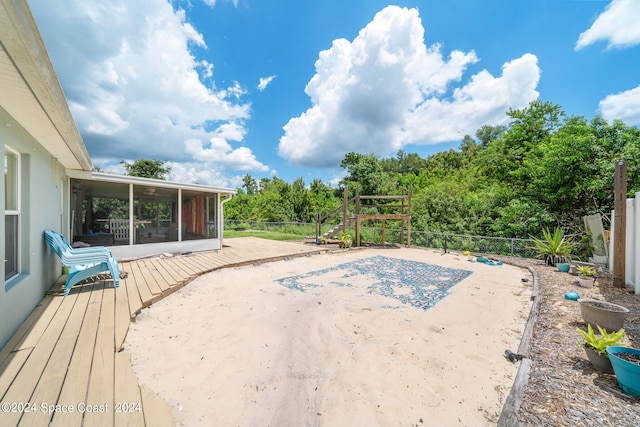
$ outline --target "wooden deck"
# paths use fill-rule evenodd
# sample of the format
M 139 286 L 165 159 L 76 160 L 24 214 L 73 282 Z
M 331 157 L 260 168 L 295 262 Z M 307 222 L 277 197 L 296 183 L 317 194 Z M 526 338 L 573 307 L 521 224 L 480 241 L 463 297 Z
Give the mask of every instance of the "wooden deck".
M 99 280 L 80 286 L 75 286 L 67 297 L 58 294 L 64 279 L 52 287 L 52 294 L 44 298 L 0 352 L 0 426 L 171 426 L 175 425 L 169 405 L 144 385 L 140 385 L 127 356 L 122 350 L 129 325 L 139 311 L 177 290 L 201 274 L 223 268 L 264 262 L 322 252 L 325 247 L 250 238 L 225 239 L 225 248 L 219 251 L 203 252 L 159 259 L 145 259 L 119 263 L 122 276 L 119 288 L 114 289 L 112 280 Z

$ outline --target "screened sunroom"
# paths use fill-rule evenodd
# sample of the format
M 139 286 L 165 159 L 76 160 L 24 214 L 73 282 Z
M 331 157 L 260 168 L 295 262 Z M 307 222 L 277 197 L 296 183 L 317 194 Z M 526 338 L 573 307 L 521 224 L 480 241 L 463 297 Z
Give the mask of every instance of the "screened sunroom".
M 180 252 L 221 249 L 223 224 L 222 207 L 237 191 L 232 189 L 191 184 L 185 184 L 168 181 L 107 174 L 93 172 L 69 171 L 69 190 L 70 235 L 75 246 L 96 245 L 107 246 L 119 260 L 170 252 Z

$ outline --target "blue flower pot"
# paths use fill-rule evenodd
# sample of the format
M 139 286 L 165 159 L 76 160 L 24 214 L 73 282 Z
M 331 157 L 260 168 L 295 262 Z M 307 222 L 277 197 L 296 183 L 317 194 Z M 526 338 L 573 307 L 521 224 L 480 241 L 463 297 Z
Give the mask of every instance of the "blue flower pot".
M 619 346 L 610 346 L 606 349 L 619 385 L 623 392 L 635 397 L 640 398 L 640 365 L 629 362 L 617 356 L 616 354 L 623 353 L 632 353 L 640 356 L 640 349 L 631 348 Z
M 569 272 L 571 265 L 572 264 L 566 263 L 556 263 L 557 270 L 561 272 Z

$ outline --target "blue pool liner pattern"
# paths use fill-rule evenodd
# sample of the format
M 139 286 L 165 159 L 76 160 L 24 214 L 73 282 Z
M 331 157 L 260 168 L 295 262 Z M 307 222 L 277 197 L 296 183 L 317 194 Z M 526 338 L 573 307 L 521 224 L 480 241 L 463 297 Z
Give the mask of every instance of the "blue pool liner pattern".
M 393 298 L 401 302 L 426 311 L 449 294 L 449 290 L 458 283 L 471 275 L 472 271 L 445 267 L 416 261 L 400 259 L 382 256 L 375 256 L 341 264 L 328 268 L 275 280 L 275 282 L 290 289 L 304 292 L 310 289 L 322 287 L 327 275 L 331 274 L 334 278 L 330 283 L 337 286 L 352 286 L 349 282 L 350 277 L 361 275 L 367 275 L 372 278 L 372 282 L 367 288 L 367 292 Z M 386 304 L 385 308 L 398 308 Z

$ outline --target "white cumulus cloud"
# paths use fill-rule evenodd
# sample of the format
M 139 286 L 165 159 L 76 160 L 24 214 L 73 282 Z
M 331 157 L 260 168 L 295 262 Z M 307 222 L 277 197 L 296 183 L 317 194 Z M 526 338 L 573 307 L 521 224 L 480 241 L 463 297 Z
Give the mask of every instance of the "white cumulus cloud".
M 305 90 L 313 105 L 298 117 L 292 118 L 284 127 L 285 132 L 279 143 L 278 154 L 295 164 L 309 166 L 335 166 L 350 151 L 385 154 L 409 144 L 432 144 L 460 139 L 466 134 L 471 134 L 484 124 L 501 123 L 506 120 L 505 112 L 509 107 L 522 108 L 539 96 L 536 88 L 540 75 L 536 56 L 528 54 L 503 65 L 501 77 L 495 77 L 486 71 L 473 75 L 467 84 L 457 87 L 469 65 L 478 62 L 475 52 L 452 51 L 445 59 L 438 44 L 427 47 L 424 41 L 424 29 L 417 10 L 390 6 L 377 14 L 352 42 L 344 39 L 335 40 L 330 49 L 321 52 L 315 65 L 316 73 L 309 82 Z
M 171 167 L 170 179 L 174 181 L 201 184 L 205 185 L 213 183 L 218 186 L 233 188 L 241 187 L 243 183 L 241 175 L 229 176 L 221 170 L 218 164 L 212 163 L 204 163 L 207 167 L 203 167 L 203 163 L 196 163 L 185 162 L 181 163 L 171 162 L 167 162 L 165 165 Z
M 599 15 L 591 27 L 580 35 L 575 47 L 578 50 L 602 40 L 608 41 L 608 48 L 622 48 L 640 44 L 640 1 L 636 0 L 613 0 L 606 8 L 604 12 Z
M 599 109 L 605 119 L 610 120 L 619 119 L 625 122 L 626 125 L 640 125 L 640 86 L 633 89 L 616 94 L 609 95 L 599 102 Z
M 272 75 L 272 76 L 260 78 L 259 83 L 257 87 L 261 92 L 265 90 L 270 83 L 277 77 L 276 75 Z
M 216 3 L 216 0 L 203 0 L 203 2 L 207 5 L 211 7 L 214 7 Z M 232 0 L 233 5 L 236 7 L 238 6 L 239 0 Z
M 91 156 L 103 160 L 137 159 L 144 158 L 187 163 L 194 167 L 210 168 L 209 158 L 219 162 L 217 169 L 252 168 L 267 170 L 246 147 L 232 147 L 230 143 L 240 143 L 244 134 L 243 123 L 250 118 L 250 105 L 241 99 L 246 90 L 235 82 L 229 87 L 216 87 L 214 83 L 204 83 L 212 77 L 213 64 L 194 57 L 190 48 L 208 49 L 203 36 L 186 18 L 183 10 L 174 10 L 167 0 L 112 0 L 106 3 L 100 0 L 62 0 L 55 2 L 44 0 L 30 0 L 30 5 L 59 76 L 75 120 Z M 195 150 L 193 141 L 207 141 L 201 150 Z M 215 144 L 209 140 L 224 141 Z

